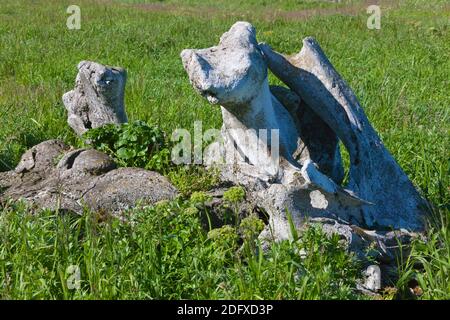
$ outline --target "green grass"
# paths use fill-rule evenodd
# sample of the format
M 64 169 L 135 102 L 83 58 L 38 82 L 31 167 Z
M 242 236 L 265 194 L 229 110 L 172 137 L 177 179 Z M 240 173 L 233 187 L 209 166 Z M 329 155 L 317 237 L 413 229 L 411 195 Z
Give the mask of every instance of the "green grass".
M 81 217 L 73 217 L 45 211 L 33 214 L 23 204 L 12 204 L 3 209 L 0 216 L 0 299 L 318 299 L 348 299 L 365 298 L 353 291 L 358 273 L 358 264 L 339 244 L 338 236 L 328 240 L 316 227 L 307 231 L 301 241 L 295 244 L 284 242 L 274 245 L 266 255 L 253 253 L 252 247 L 259 245 L 255 242 L 256 232 L 250 237 L 248 230 L 240 251 L 235 228 L 230 226 L 214 230 L 208 234 L 202 227 L 198 211 L 189 201 L 179 200 L 157 206 L 129 212 L 129 220 L 126 224 L 115 218 L 99 224 L 96 216 L 88 213 Z M 72 273 L 67 268 L 73 264 L 80 268 L 81 281 L 79 290 L 70 290 L 67 281 Z M 301 250 L 307 250 L 310 254 L 304 259 L 297 253 Z M 241 223 L 240 230 L 249 224 Z
M 181 6 L 182 7 L 197 9 L 201 9 L 206 8 L 221 11 L 230 10 L 241 13 L 243 11 L 247 13 L 249 11 L 256 12 L 254 11 L 262 12 L 270 10 L 277 10 L 281 11 L 292 10 L 310 9 L 325 8 L 342 7 L 342 4 L 325 1 L 315 0 L 305 0 L 301 1 L 297 0 L 244 0 L 225 1 L 203 0 L 132 0 L 116 0 L 117 3 L 132 4 L 143 4 L 157 6 L 168 6 L 172 8 Z M 347 3 L 353 3 L 358 1 L 347 1 Z
M 178 127 L 192 129 L 194 120 L 202 120 L 204 130 L 222 125 L 219 109 L 210 105 L 194 92 L 182 67 L 179 55 L 182 49 L 208 47 L 218 42 L 219 37 L 237 20 L 248 20 L 257 27 L 259 41 L 269 42 L 276 50 L 287 53 L 299 52 L 302 37 L 315 36 L 334 65 L 354 90 L 370 119 L 395 158 L 436 210 L 429 243 L 418 242 L 405 266 L 398 285 L 400 291 L 412 276 L 417 278 L 426 298 L 449 298 L 449 204 L 450 96 L 447 91 L 450 86 L 450 10 L 445 1 L 405 0 L 390 8 L 382 5 L 381 31 L 368 30 L 366 26 L 367 15 L 361 1 L 350 1 L 358 9 L 350 14 L 332 14 L 319 11 L 316 16 L 286 18 L 267 14 L 278 8 L 281 12 L 314 8 L 329 9 L 345 7 L 349 2 L 337 4 L 319 1 L 176 1 L 156 1 L 163 9 L 136 7 L 136 1 L 76 1 L 82 12 L 81 30 L 67 30 L 66 25 L 68 1 L 2 0 L 0 6 L 0 159 L 0 171 L 12 169 L 26 149 L 46 139 L 59 138 L 70 144 L 80 144 L 66 123 L 66 115 L 61 99 L 63 93 L 73 88 L 77 63 L 82 60 L 93 60 L 101 63 L 121 66 L 127 68 L 126 105 L 130 120 L 142 120 L 159 125 L 167 133 Z M 348 281 L 354 281 L 353 262 L 316 233 L 311 241 L 326 248 L 324 256 L 312 261 L 307 272 L 294 281 L 293 276 L 303 266 L 292 253 L 292 245 L 283 243 L 273 249 L 271 258 L 248 256 L 252 263 L 246 263 L 234 255 L 220 260 L 194 218 L 185 223 L 181 220 L 155 221 L 156 217 L 165 213 L 151 208 L 136 213 L 140 220 L 135 229 L 131 224 L 92 225 L 88 216 L 72 220 L 46 212 L 32 216 L 29 209 L 16 206 L 4 208 L 1 215 L 0 273 L 0 298 L 318 298 L 353 298 Z M 64 273 L 68 264 L 79 264 L 82 270 L 83 290 L 76 292 L 64 289 Z M 190 173 L 172 173 L 185 194 L 189 194 L 189 185 L 195 182 Z M 184 217 L 183 200 L 172 211 Z M 333 266 L 333 260 L 341 259 L 343 274 Z M 167 246 L 160 243 L 162 238 L 169 239 Z M 271 75 L 271 84 L 280 83 Z M 419 261 L 423 269 L 414 269 Z M 177 251 L 181 244 L 186 249 Z M 178 235 L 184 239 L 178 244 Z

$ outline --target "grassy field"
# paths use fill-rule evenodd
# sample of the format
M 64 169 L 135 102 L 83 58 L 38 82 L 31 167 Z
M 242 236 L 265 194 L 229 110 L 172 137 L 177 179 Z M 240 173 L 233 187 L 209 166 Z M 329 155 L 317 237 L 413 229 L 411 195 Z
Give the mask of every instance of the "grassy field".
M 388 148 L 411 179 L 435 208 L 435 213 L 430 222 L 429 242 L 415 244 L 412 257 L 402 264 L 399 281 L 392 284 L 398 294 L 386 294 L 385 298 L 408 297 L 406 285 L 413 276 L 418 280 L 425 299 L 450 299 L 449 159 L 450 141 L 450 8 L 447 1 L 433 0 L 378 1 L 382 11 L 381 30 L 369 30 L 366 25 L 366 3 L 362 1 L 275 1 L 176 0 L 164 1 L 107 0 L 89 1 L 1 0 L 0 8 L 0 171 L 9 170 L 15 166 L 24 150 L 46 139 L 59 138 L 73 145 L 81 144 L 66 123 L 66 115 L 61 99 L 63 93 L 73 88 L 77 62 L 84 60 L 93 60 L 105 64 L 122 66 L 127 69 L 126 106 L 130 120 L 144 120 L 170 132 L 176 128 L 193 128 L 193 121 L 202 120 L 204 129 L 221 127 L 220 109 L 210 105 L 194 92 L 182 67 L 179 55 L 182 49 L 209 47 L 237 20 L 247 20 L 257 27 L 258 40 L 267 42 L 277 51 L 289 53 L 299 52 L 302 38 L 314 35 L 337 69 L 354 90 L 366 112 Z M 136 209 L 132 215 L 137 223 L 126 225 L 113 221 L 98 226 L 91 212 L 80 218 L 62 217 L 52 211 L 30 215 L 30 209 L 13 203 L 4 206 L 0 215 L 0 299 L 47 298 L 57 299 L 104 298 L 272 298 L 276 299 L 367 298 L 351 290 L 357 278 L 357 262 L 331 239 L 325 239 L 318 229 L 309 231 L 298 244 L 283 243 L 274 247 L 267 257 L 251 255 L 254 238 L 246 239 L 243 252 L 238 250 L 230 230 L 219 230 L 226 234 L 216 238 L 203 231 L 193 201 L 187 197 L 156 208 Z M 66 281 L 68 265 L 77 265 L 81 267 L 82 290 L 68 290 Z M 81 30 L 68 30 L 66 8 L 75 2 L 81 7 Z M 295 253 L 303 247 L 315 253 L 303 261 Z M 270 75 L 271 84 L 280 83 Z M 421 269 L 413 269 L 420 261 Z

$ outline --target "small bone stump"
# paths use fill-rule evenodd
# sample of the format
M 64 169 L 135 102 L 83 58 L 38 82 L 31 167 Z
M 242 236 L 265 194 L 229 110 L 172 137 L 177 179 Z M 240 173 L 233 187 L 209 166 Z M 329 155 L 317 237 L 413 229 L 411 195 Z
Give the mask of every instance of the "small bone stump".
M 96 128 L 106 124 L 112 123 L 119 124 L 127 122 L 127 117 L 124 105 L 124 92 L 126 80 L 126 72 L 124 68 L 116 67 L 104 66 L 98 63 L 87 61 L 81 61 L 78 65 L 78 73 L 75 88 L 63 95 L 63 102 L 68 112 L 68 123 L 77 134 L 81 135 L 89 129 Z
M 415 231 L 423 229 L 423 219 L 427 212 L 426 203 L 386 149 L 365 116 L 354 95 L 334 69 L 317 44 L 311 39 L 305 39 L 303 50 L 290 61 L 270 50 L 269 46 L 257 44 L 255 30 L 251 24 L 244 22 L 237 22 L 222 36 L 218 45 L 210 48 L 183 50 L 181 54 L 183 65 L 195 90 L 213 104 L 220 104 L 223 122 L 220 140 L 210 145 L 206 152 L 205 164 L 219 166 L 223 179 L 244 185 L 260 206 L 270 214 L 269 227 L 261 234 L 261 238 L 286 239 L 291 235 L 286 211 L 291 213 L 295 226 L 301 230 L 307 221 L 321 224 L 326 233 L 337 233 L 347 240 L 350 247 L 360 253 L 372 243 L 385 255 L 390 256 L 388 247 L 393 248 L 391 239 L 410 239 L 411 235 L 405 230 L 391 230 L 403 228 Z M 342 140 L 351 155 L 350 183 L 347 187 L 341 186 L 343 174 L 338 138 Z M 267 75 L 267 66 L 291 88 L 269 87 Z M 264 135 L 269 131 L 275 132 L 270 137 Z

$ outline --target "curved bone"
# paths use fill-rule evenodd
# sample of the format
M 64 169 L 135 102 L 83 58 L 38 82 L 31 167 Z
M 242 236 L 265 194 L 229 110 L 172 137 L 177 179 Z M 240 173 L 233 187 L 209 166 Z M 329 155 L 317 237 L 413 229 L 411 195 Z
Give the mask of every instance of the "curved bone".
M 112 123 L 118 124 L 127 122 L 127 118 L 124 106 L 124 91 L 126 80 L 126 72 L 124 68 L 105 66 L 94 62 L 86 61 L 81 61 L 78 65 L 78 73 L 74 90 L 69 91 L 63 95 L 63 102 L 68 112 L 68 123 L 77 134 L 81 135 L 89 129 L 99 127 L 105 124 Z
M 281 151 L 287 159 L 296 148 L 295 140 L 287 138 L 297 136 L 295 125 L 285 110 L 281 108 L 275 109 L 273 103 L 277 103 L 270 93 L 267 78 L 267 68 L 257 45 L 254 27 L 247 23 L 239 22 L 221 37 L 219 45 L 215 47 L 198 50 L 183 50 L 181 55 L 184 66 L 195 89 L 211 103 L 221 105 L 223 120 L 224 134 L 231 143 L 225 145 L 227 154 L 234 154 L 236 149 L 233 145 L 237 145 L 239 152 L 243 159 L 248 159 L 249 163 L 262 169 L 260 175 L 263 180 L 278 179 L 281 173 L 277 165 L 265 156 L 260 157 L 262 153 L 256 154 L 255 149 L 256 145 L 262 142 L 258 134 L 259 130 L 281 129 L 280 136 Z M 285 126 L 281 127 L 278 122 L 281 118 Z M 271 139 L 267 140 L 267 147 L 271 147 Z
M 411 230 L 422 230 L 424 226 L 424 217 L 428 211 L 426 201 L 422 198 L 406 175 L 387 150 L 368 120 L 355 95 L 336 71 L 315 40 L 307 37 L 303 42 L 303 47 L 298 54 L 289 59 L 271 50 L 269 46 L 262 44 L 260 46 L 270 70 L 302 98 L 334 131 L 343 142 L 349 152 L 351 163 L 348 188 L 360 197 L 375 205 L 362 207 L 362 212 L 365 222 L 369 227 L 394 228 L 403 228 Z
M 223 147 L 220 154 L 227 159 L 227 155 L 237 153 L 237 160 L 231 163 L 227 162 L 222 169 L 222 176 L 236 183 L 246 185 L 271 215 L 271 226 L 279 239 L 286 237 L 287 221 L 285 213 L 287 208 L 292 214 L 295 222 L 298 226 L 304 217 L 332 217 L 349 222 L 361 222 L 360 206 L 369 204 L 336 184 L 336 180 L 342 180 L 342 167 L 335 133 L 318 117 L 308 108 L 302 105 L 296 105 L 295 94 L 286 89 L 273 89 L 284 103 L 284 107 L 270 91 L 267 78 L 267 67 L 256 41 L 255 30 L 249 23 L 237 22 L 230 30 L 222 36 L 218 46 L 199 50 L 183 50 L 181 57 L 193 87 L 210 102 L 221 106 L 223 121 L 222 133 Z M 256 133 L 261 130 L 279 129 L 279 163 L 272 163 L 269 155 L 276 153 L 274 140 L 265 141 Z M 320 164 L 314 163 L 314 152 L 317 159 L 324 155 L 324 163 L 329 162 L 329 171 L 325 176 Z M 306 147 L 306 152 L 300 154 L 300 162 L 293 156 Z M 262 151 L 255 152 L 255 146 L 262 147 Z
M 187 49 L 182 51 L 181 56 L 184 66 L 195 89 L 211 103 L 220 104 L 223 118 L 222 134 L 224 139 L 225 158 L 230 154 L 237 154 L 240 169 L 245 175 L 258 178 L 264 181 L 281 182 L 286 183 L 294 179 L 294 173 L 299 173 L 301 165 L 294 157 L 298 150 L 310 147 L 303 143 L 294 119 L 289 112 L 270 91 L 267 78 L 267 68 L 258 46 L 255 35 L 255 30 L 251 24 L 244 22 L 237 22 L 221 37 L 219 45 L 210 48 L 197 50 Z M 279 130 L 279 139 L 280 165 L 269 156 L 275 147 L 269 135 L 266 142 L 259 134 L 259 130 L 266 130 L 270 133 L 272 129 Z M 342 167 L 340 158 L 336 158 L 337 141 L 332 131 L 332 136 L 330 140 L 335 142 L 330 144 L 334 148 L 324 162 L 332 163 L 328 166 L 330 172 L 335 171 L 336 180 L 342 179 L 341 175 L 336 167 Z M 302 162 L 310 158 L 310 153 L 306 152 Z M 247 159 L 250 166 L 244 164 Z M 330 153 L 323 148 L 324 153 Z
M 300 137 L 299 145 L 293 157 L 302 164 L 306 161 L 311 160 L 319 166 L 321 172 L 330 176 L 336 183 L 340 184 L 344 177 L 344 170 L 338 143 L 339 141 L 336 135 L 326 123 L 310 109 L 310 107 L 294 92 L 287 88 L 279 86 L 270 86 L 271 93 L 275 96 L 288 111 L 291 115 L 294 121 Z

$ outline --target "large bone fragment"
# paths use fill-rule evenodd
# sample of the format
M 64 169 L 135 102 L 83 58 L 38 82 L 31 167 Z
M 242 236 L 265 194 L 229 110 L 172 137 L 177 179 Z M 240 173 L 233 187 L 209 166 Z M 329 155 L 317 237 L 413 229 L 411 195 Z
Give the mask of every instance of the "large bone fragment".
M 342 179 L 342 166 L 336 134 L 325 122 L 300 101 L 299 96 L 285 88 L 269 88 L 267 77 L 267 67 L 256 40 L 255 30 L 249 23 L 239 22 L 232 26 L 230 30 L 221 37 L 219 45 L 204 49 L 185 49 L 181 54 L 184 67 L 194 88 L 211 103 L 221 105 L 223 121 L 222 131 L 223 145 L 219 154 L 238 154 L 232 163 L 225 161 L 225 165 L 221 168 L 222 177 L 226 180 L 245 185 L 271 216 L 271 224 L 273 233 L 277 239 L 287 238 L 288 223 L 286 217 L 286 209 L 291 212 L 295 225 L 301 225 L 305 217 L 332 217 L 348 223 L 361 223 L 360 206 L 372 204 L 341 187 L 339 183 Z M 277 130 L 279 134 L 279 142 L 278 149 L 274 151 L 274 140 L 263 141 L 257 130 Z M 279 151 L 279 162 L 273 163 L 269 157 Z M 263 146 L 255 153 L 255 146 Z
M 324 172 L 329 173 L 338 181 L 342 178 L 342 167 L 335 134 L 331 130 L 327 132 L 331 135 L 328 140 L 323 133 L 321 137 L 329 141 L 324 143 L 325 147 L 313 139 L 302 141 L 298 126 L 288 106 L 283 106 L 269 88 L 267 77 L 267 67 L 258 46 L 255 30 L 251 24 L 244 22 L 237 22 L 222 36 L 218 45 L 210 48 L 202 49 L 187 49 L 182 51 L 181 56 L 184 67 L 194 88 L 212 104 L 217 104 L 221 106 L 223 121 L 222 134 L 224 142 L 224 153 L 229 154 L 237 153 L 239 157 L 238 168 L 243 174 L 266 182 L 279 182 L 286 183 L 294 178 L 295 173 L 299 173 L 302 163 L 310 158 L 318 164 Z M 268 154 L 273 154 L 271 135 L 265 142 L 258 133 L 261 130 L 279 130 L 279 148 L 280 162 L 274 163 Z M 307 149 L 299 159 L 295 159 L 302 149 Z M 317 121 L 327 126 L 322 120 L 317 117 L 310 122 Z M 266 152 L 255 152 L 255 146 L 262 147 L 257 150 Z M 287 93 L 274 90 L 283 95 Z M 316 156 L 323 153 L 323 157 Z M 242 181 L 237 177 L 238 182 Z
M 245 159 L 254 167 L 240 166 L 244 170 L 248 168 L 247 175 L 266 181 L 280 179 L 281 172 L 276 164 L 262 153 L 255 153 L 255 147 L 265 144 L 258 134 L 258 130 L 280 129 L 280 152 L 284 158 L 289 158 L 296 148 L 296 140 L 288 138 L 298 135 L 292 120 L 283 108 L 274 108 L 274 103 L 280 103 L 272 97 L 267 80 L 267 68 L 258 47 L 253 26 L 243 22 L 238 22 L 227 32 L 221 37 L 219 45 L 214 47 L 198 50 L 186 49 L 181 54 L 184 67 L 194 88 L 212 104 L 220 104 L 223 118 L 223 132 L 225 143 L 225 151 L 228 155 L 237 152 L 242 158 L 241 163 Z M 269 149 L 272 142 L 269 138 L 266 143 Z M 282 118 L 284 126 L 279 125 Z
M 384 229 L 392 228 L 397 229 L 420 230 L 424 229 L 424 219 L 428 211 L 427 203 L 420 195 L 411 182 L 387 150 L 366 116 L 357 99 L 352 91 L 334 68 L 316 41 L 312 38 L 306 38 L 303 42 L 303 47 L 300 52 L 289 59 L 271 50 L 269 46 L 261 43 L 260 47 L 270 70 L 290 88 L 300 96 L 316 114 L 322 118 L 343 142 L 349 153 L 351 162 L 350 167 L 348 189 L 352 191 L 360 198 L 374 204 L 361 207 L 362 213 L 366 226 L 373 228 Z
M 124 68 L 105 66 L 95 62 L 87 61 L 81 61 L 78 65 L 78 71 L 75 88 L 63 95 L 63 102 L 68 112 L 68 123 L 77 134 L 81 135 L 89 129 L 96 128 L 109 123 L 119 124 L 127 122 L 127 117 L 124 105 L 124 92 L 126 80 L 126 72 Z

